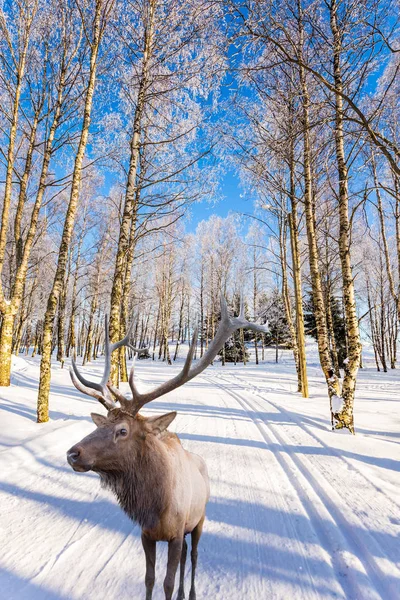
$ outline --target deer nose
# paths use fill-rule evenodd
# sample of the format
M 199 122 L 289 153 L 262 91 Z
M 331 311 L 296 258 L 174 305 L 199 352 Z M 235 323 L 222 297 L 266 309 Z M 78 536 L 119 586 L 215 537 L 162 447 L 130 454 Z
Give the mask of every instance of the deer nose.
M 72 447 L 67 453 L 67 459 L 70 464 L 73 463 L 75 463 L 78 459 L 80 455 L 80 451 L 79 448 L 75 447 Z

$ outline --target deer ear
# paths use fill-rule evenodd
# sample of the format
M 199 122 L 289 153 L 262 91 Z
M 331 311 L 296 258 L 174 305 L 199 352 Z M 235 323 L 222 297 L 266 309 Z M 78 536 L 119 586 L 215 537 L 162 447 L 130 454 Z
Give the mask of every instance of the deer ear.
M 91 413 L 91 416 L 92 420 L 97 427 L 101 427 L 106 425 L 108 421 L 106 417 L 100 414 L 96 413 Z
M 159 416 L 151 417 L 147 419 L 147 424 L 150 425 L 152 432 L 160 434 L 167 429 L 169 425 L 170 425 L 177 415 L 176 411 Z

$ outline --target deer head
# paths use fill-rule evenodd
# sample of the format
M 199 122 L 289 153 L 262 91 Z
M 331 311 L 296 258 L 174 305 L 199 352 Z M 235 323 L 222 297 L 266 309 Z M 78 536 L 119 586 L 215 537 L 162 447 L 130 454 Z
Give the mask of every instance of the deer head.
M 125 472 L 137 462 L 137 457 L 142 456 L 144 448 L 149 446 L 150 437 L 154 439 L 161 436 L 176 416 L 177 412 L 171 412 L 164 415 L 146 418 L 139 415 L 134 416 L 119 408 L 112 408 L 106 416 L 91 412 L 91 418 L 98 428 L 71 448 L 67 454 L 68 462 L 75 471 L 84 472 L 91 470 L 101 473 Z

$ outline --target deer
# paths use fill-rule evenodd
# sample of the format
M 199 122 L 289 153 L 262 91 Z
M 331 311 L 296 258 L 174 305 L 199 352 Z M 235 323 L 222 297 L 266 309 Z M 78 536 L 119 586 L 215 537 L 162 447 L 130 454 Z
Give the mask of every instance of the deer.
M 167 429 L 177 416 L 177 411 L 149 417 L 139 413 L 143 406 L 185 384 L 204 371 L 212 362 L 231 335 L 238 329 L 245 328 L 264 333 L 268 331 L 268 327 L 245 320 L 243 301 L 238 317 L 230 317 L 225 299 L 221 297 L 221 320 L 216 333 L 207 350 L 199 360 L 192 365 L 198 334 L 195 329 L 183 367 L 179 374 L 150 391 L 142 393 L 138 391 L 134 379 L 136 358 L 141 349 L 136 348 L 129 343 L 130 332 L 120 341 L 110 344 L 107 316 L 105 320 L 105 352 L 104 371 L 100 382 L 89 381 L 79 371 L 73 359 L 70 374 L 73 383 L 79 391 L 94 398 L 102 404 L 107 411 L 107 416 L 92 412 L 91 417 L 96 426 L 95 430 L 67 451 L 67 461 L 75 472 L 93 471 L 99 475 L 102 486 L 112 491 L 122 509 L 130 519 L 141 527 L 141 539 L 145 555 L 146 567 L 145 578 L 146 600 L 151 600 L 155 583 L 156 542 L 163 541 L 168 543 L 167 569 L 164 584 L 165 600 L 172 600 L 177 570 L 180 564 L 179 586 L 177 600 L 185 599 L 184 581 L 187 552 L 186 536 L 191 534 L 191 584 L 189 600 L 196 600 L 195 579 L 198 557 L 198 546 L 204 525 L 207 503 L 210 496 L 210 486 L 206 463 L 200 456 L 184 449 L 178 436 Z M 124 346 L 129 347 L 135 354 L 129 377 L 129 384 L 132 397 L 126 396 L 109 382 L 112 352 Z

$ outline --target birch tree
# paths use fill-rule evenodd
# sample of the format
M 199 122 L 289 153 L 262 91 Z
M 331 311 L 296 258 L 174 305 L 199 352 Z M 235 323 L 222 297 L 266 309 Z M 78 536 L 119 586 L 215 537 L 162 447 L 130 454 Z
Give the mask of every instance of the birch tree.
M 9 140 L 0 239 L 0 272 L 4 275 L 4 261 L 7 244 L 14 247 L 13 280 L 7 294 L 2 287 L 3 276 L 0 281 L 0 310 L 3 316 L 0 340 L 0 385 L 9 385 L 10 378 L 11 342 L 15 319 L 21 304 L 31 253 L 38 231 L 40 212 L 45 195 L 52 183 L 49 179 L 50 162 L 56 151 L 62 149 L 68 133 L 62 129 L 62 120 L 67 118 L 76 93 L 71 84 L 77 75 L 76 58 L 80 45 L 80 30 L 75 27 L 74 11 L 68 4 L 48 1 L 38 8 L 38 3 L 27 2 L 15 3 L 12 10 L 2 9 L 0 23 L 3 40 L 1 57 L 7 82 L 5 94 L 7 100 L 3 105 L 3 113 L 7 118 L 11 110 L 10 130 L 7 135 Z M 12 194 L 19 188 L 14 211 L 13 235 L 10 239 L 10 225 Z M 22 171 L 18 177 L 18 186 L 13 186 L 12 175 L 19 172 L 16 161 L 21 161 L 23 165 Z M 37 182 L 33 196 L 28 185 L 34 176 Z M 14 151 L 17 135 L 19 142 L 19 152 Z M 33 168 L 34 161 L 39 161 L 39 168 Z M 9 25 L 13 17 L 18 26 Z M 22 89 L 25 93 L 22 107 L 21 102 Z
M 397 173 L 396 146 L 379 129 L 379 121 L 366 115 L 361 100 L 374 65 L 373 59 L 381 49 L 368 25 L 365 29 L 365 13 L 373 15 L 372 20 L 381 23 L 385 16 L 376 2 L 337 4 L 334 0 L 327 4 L 297 2 L 295 10 L 292 5 L 279 3 L 279 11 L 273 1 L 253 3 L 230 3 L 243 25 L 242 32 L 258 47 L 265 48 L 264 57 L 271 69 L 282 68 L 285 73 L 295 65 L 301 91 L 304 182 L 304 202 L 307 230 L 310 272 L 318 334 L 318 342 L 321 365 L 327 381 L 331 405 L 332 424 L 337 428 L 346 428 L 354 433 L 353 410 L 356 377 L 361 353 L 355 297 L 353 264 L 351 260 L 352 218 L 355 208 L 350 207 L 349 180 L 349 158 L 351 150 L 346 148 L 345 136 L 356 136 L 355 125 L 360 126 L 363 132 L 387 159 L 392 169 Z M 322 117 L 332 123 L 334 132 L 337 188 L 334 192 L 337 202 L 338 246 L 340 259 L 346 323 L 348 353 L 342 390 L 333 372 L 329 350 L 329 340 L 321 279 L 319 251 L 317 242 L 313 161 L 312 132 L 315 94 L 318 90 L 325 95 L 324 111 L 319 110 Z M 369 54 L 363 54 L 360 49 L 369 48 Z M 358 37 L 353 34 L 356 29 L 360 33 Z M 311 82 L 316 85 L 310 93 Z
M 123 28 L 119 30 L 125 63 L 131 67 L 122 83 L 124 94 L 124 105 L 129 107 L 133 120 L 127 125 L 131 130 L 129 145 L 129 159 L 125 163 L 127 172 L 111 298 L 110 327 L 111 340 L 118 339 L 126 325 L 121 310 L 126 300 L 127 286 L 124 282 L 129 282 L 135 246 L 139 237 L 152 231 L 152 223 L 175 212 L 179 218 L 185 205 L 205 193 L 205 181 L 196 170 L 197 163 L 209 151 L 195 143 L 203 117 L 198 98 L 205 98 L 211 91 L 216 74 L 221 65 L 218 31 L 216 25 L 220 10 L 217 2 L 183 2 L 179 0 L 147 0 L 143 3 L 129 2 L 132 12 L 127 21 L 122 17 Z M 116 382 L 118 378 L 118 357 L 114 356 L 112 363 L 111 379 Z M 126 31 L 132 32 L 133 44 Z
M 77 210 L 79 205 L 79 195 L 83 164 L 88 138 L 95 87 L 100 47 L 107 25 L 113 9 L 114 0 L 96 0 L 94 12 L 91 11 L 91 5 L 78 4 L 89 52 L 89 61 L 84 100 L 82 125 L 74 162 L 69 199 L 58 256 L 56 273 L 48 300 L 44 323 L 37 411 L 37 422 L 45 422 L 49 420 L 48 409 L 49 395 L 50 391 L 52 338 L 58 300 L 64 281 L 71 238 Z

